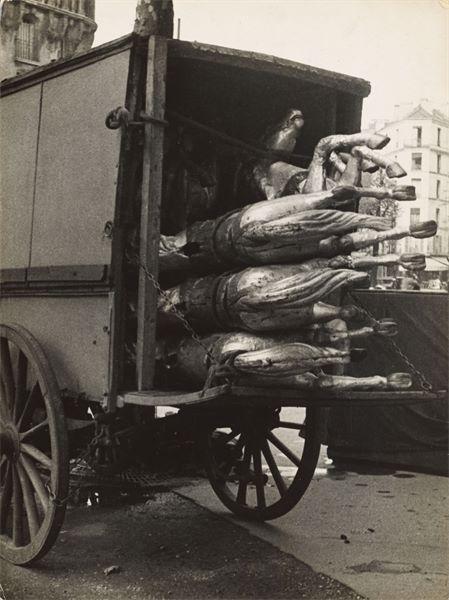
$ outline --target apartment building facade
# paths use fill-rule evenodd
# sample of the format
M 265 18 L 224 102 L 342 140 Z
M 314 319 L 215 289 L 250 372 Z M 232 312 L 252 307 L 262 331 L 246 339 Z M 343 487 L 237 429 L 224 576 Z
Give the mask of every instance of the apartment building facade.
M 70 57 L 91 48 L 97 26 L 95 22 L 95 0 L 0 0 L 0 80 L 11 77 L 52 61 Z
M 436 237 L 421 240 L 408 237 L 397 242 L 397 250 L 402 253 L 415 252 L 425 253 L 427 260 L 427 266 L 424 280 L 435 276 L 447 280 L 449 248 L 449 119 L 443 112 L 431 108 L 424 102 L 405 112 L 398 110 L 398 118 L 390 122 L 373 121 L 369 126 L 387 135 L 392 139 L 383 152 L 401 164 L 407 172 L 407 176 L 398 180 L 397 184 L 410 184 L 416 187 L 417 201 L 399 203 L 398 226 L 407 226 L 420 221 L 435 220 L 438 224 L 438 231 Z

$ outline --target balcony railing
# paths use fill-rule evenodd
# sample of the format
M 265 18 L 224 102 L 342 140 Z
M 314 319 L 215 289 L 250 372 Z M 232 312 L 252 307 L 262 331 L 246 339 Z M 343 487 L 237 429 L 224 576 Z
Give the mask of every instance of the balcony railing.
M 86 0 L 42 0 L 44 4 L 58 8 L 70 11 L 85 16 L 89 16 L 87 8 L 87 4 Z

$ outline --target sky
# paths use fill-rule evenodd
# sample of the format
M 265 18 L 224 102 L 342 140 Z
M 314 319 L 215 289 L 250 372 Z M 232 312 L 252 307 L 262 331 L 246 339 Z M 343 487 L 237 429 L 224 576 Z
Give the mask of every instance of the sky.
M 392 118 L 394 105 L 406 102 L 418 103 L 423 97 L 441 107 L 449 102 L 449 0 L 174 0 L 176 34 L 177 18 L 181 19 L 180 39 L 197 41 L 240 49 L 256 51 L 363 78 L 371 82 L 373 92 L 364 102 L 363 120 L 365 127 L 371 119 Z M 132 31 L 137 0 L 96 0 L 96 20 L 98 25 L 94 46 L 109 41 Z

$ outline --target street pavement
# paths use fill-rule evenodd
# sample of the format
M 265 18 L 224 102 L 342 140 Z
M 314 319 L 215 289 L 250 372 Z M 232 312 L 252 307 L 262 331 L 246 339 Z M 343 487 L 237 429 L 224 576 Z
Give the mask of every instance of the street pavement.
M 197 599 L 255 599 L 360 600 L 360 596 L 341 583 L 312 569 L 289 554 L 172 492 L 145 498 L 116 497 L 117 506 L 96 504 L 95 495 L 91 496 L 92 503 L 69 509 L 63 529 L 53 550 L 36 565 L 27 569 L 0 562 L 0 597 L 9 600 L 153 600 L 192 598 Z
M 447 600 L 449 480 L 444 477 L 388 469 L 352 467 L 338 470 L 328 461 L 323 447 L 314 479 L 298 505 L 287 515 L 269 523 L 250 523 L 236 518 L 223 507 L 206 480 L 200 478 L 167 480 L 163 486 L 172 490 L 162 494 L 149 491 L 133 494 L 109 490 L 89 490 L 89 501 L 70 507 L 61 533 L 53 550 L 34 567 L 26 569 L 0 562 L 0 598 L 8 600 L 120 600 L 159 600 L 169 598 L 225 599 L 306 598 L 310 600 L 354 600 L 362 598 L 377 600 Z M 296 430 L 291 429 L 279 435 L 290 448 L 299 448 L 302 443 Z M 278 453 L 276 457 L 284 478 L 292 477 L 294 470 L 286 457 Z M 287 420 L 301 420 L 304 414 L 293 409 L 282 417 Z M 108 575 L 103 570 L 115 566 L 119 569 Z
M 326 457 L 323 447 L 313 482 L 297 506 L 289 513 L 274 521 L 260 524 L 241 520 L 229 513 L 211 491 L 209 484 L 203 481 L 179 489 L 180 493 L 215 513 L 239 525 L 248 531 L 309 565 L 315 570 L 326 574 L 347 585 L 360 594 L 373 600 L 445 600 L 449 597 L 447 583 L 449 560 L 448 524 L 449 520 L 449 478 L 434 475 L 356 466 L 344 471 L 336 469 Z M 292 476 L 292 465 L 279 453 L 277 457 L 284 477 Z M 289 430 L 282 438 L 291 448 L 294 441 L 298 447 L 297 431 Z

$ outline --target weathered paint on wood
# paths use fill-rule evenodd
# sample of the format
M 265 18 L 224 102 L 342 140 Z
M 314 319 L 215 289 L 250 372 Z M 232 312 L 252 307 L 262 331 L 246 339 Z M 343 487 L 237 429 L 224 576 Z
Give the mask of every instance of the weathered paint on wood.
M 0 167 L 1 171 L 0 184 L 0 224 L 1 228 L 0 245 L 0 265 L 1 269 L 12 268 L 25 268 L 29 267 L 35 173 L 39 126 L 41 85 L 25 90 L 19 95 L 13 95 L 0 99 Z
M 107 369 L 110 346 L 110 301 L 108 295 L 97 297 L 24 297 L 4 298 L 0 300 L 0 309 L 3 323 L 18 323 L 27 329 L 37 340 L 42 347 L 55 372 L 60 389 L 66 388 L 76 393 L 86 393 L 90 398 L 100 399 L 107 390 Z
M 163 127 L 146 121 L 144 135 L 141 216 L 140 241 L 140 264 L 157 279 L 158 275 L 158 259 L 160 228 L 160 214 L 162 183 L 163 151 Z M 141 267 L 139 274 L 139 283 L 137 317 L 138 321 L 137 344 L 137 377 L 139 390 L 151 388 L 154 373 L 157 291 Z M 165 112 L 165 84 L 167 60 L 167 40 L 157 36 L 150 36 L 148 43 L 146 97 L 145 110 L 148 115 L 163 120 Z
M 111 240 L 103 235 L 105 223 L 114 219 L 115 192 L 120 138 L 120 132 L 107 129 L 104 124 L 105 116 L 111 109 L 124 104 L 129 60 L 129 50 L 43 83 L 41 130 L 39 143 L 32 243 L 31 266 L 102 264 L 111 263 Z M 18 95 L 11 95 L 11 101 Z
M 125 256 L 125 249 L 130 226 L 135 226 L 135 206 L 139 200 L 141 159 L 141 149 L 140 145 L 141 133 L 140 128 L 132 127 L 121 127 L 120 154 L 117 181 L 112 248 L 111 275 L 114 285 L 114 290 L 112 306 L 111 349 L 109 364 L 109 395 L 107 401 L 107 408 L 108 412 L 116 411 L 116 400 L 118 391 L 123 385 L 125 344 L 126 330 L 128 311 L 128 294 L 133 294 L 135 290 L 129 288 L 126 284 L 126 272 L 129 265 L 129 258 Z M 137 44 L 131 49 L 125 104 L 132 120 L 136 122 L 139 118 L 140 103 L 144 84 L 144 68 L 146 60 L 141 44 Z M 137 277 L 133 284 L 137 287 Z

